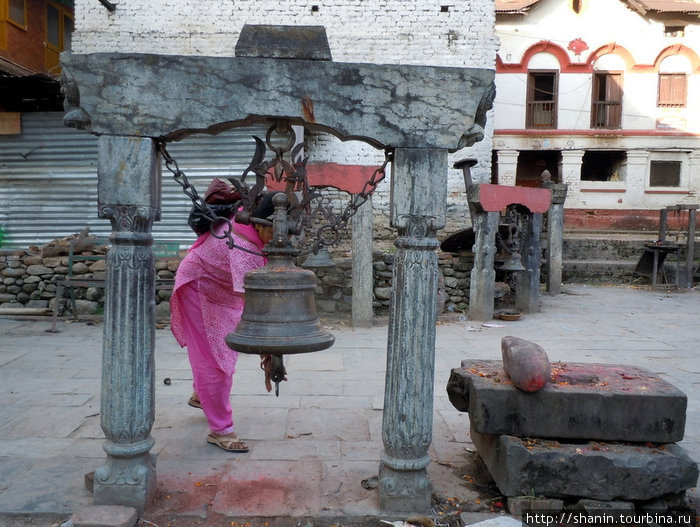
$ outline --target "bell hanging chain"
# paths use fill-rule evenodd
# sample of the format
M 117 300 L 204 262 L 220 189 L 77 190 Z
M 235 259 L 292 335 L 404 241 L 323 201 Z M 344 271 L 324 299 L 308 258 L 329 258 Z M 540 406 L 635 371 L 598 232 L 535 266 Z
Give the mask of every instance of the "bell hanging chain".
M 383 164 L 375 170 L 360 192 L 353 195 L 343 211 L 336 216 L 331 211 L 329 205 L 324 205 L 324 197 L 318 188 L 309 185 L 306 168 L 308 158 L 301 155 L 304 145 L 296 142 L 296 134 L 287 121 L 278 121 L 268 129 L 265 141 L 255 136 L 256 150 L 251 162 L 238 179 L 233 177 L 227 178 L 242 198 L 235 204 L 235 220 L 245 224 L 254 222 L 271 225 L 268 221 L 251 217 L 256 201 L 264 190 L 268 177 L 279 183 L 284 183 L 284 192 L 288 200 L 289 234 L 300 235 L 303 231 L 314 232 L 308 247 L 297 254 L 317 253 L 321 248 L 338 245 L 341 230 L 345 229 L 350 219 L 369 198 L 386 176 L 386 167 L 393 159 L 393 150 L 387 147 Z M 157 141 L 157 148 L 173 177 L 193 203 L 194 209 L 210 222 L 210 231 L 215 237 L 227 240 L 228 248 L 241 250 L 257 255 L 262 254 L 235 244 L 232 233 L 233 225 L 229 218 L 217 215 L 215 211 L 197 192 L 166 148 L 166 140 L 162 138 Z M 279 134 L 289 134 L 286 144 L 275 146 L 270 137 L 275 130 Z M 314 231 L 311 222 L 316 215 L 323 216 L 323 223 Z M 245 181 L 250 172 L 255 176 L 255 184 L 251 187 Z M 275 155 L 272 159 L 265 161 L 266 144 Z M 223 233 L 217 234 L 214 228 L 222 224 L 227 225 Z M 288 152 L 291 160 L 287 161 L 284 156 Z
M 384 153 L 385 157 L 383 164 L 375 170 L 369 180 L 364 183 L 362 190 L 358 193 L 353 195 L 349 203 L 340 215 L 339 215 L 332 221 L 318 228 L 315 236 L 316 240 L 313 245 L 312 249 L 308 251 L 317 254 L 320 249 L 325 246 L 334 246 L 339 242 L 340 231 L 346 228 L 350 218 L 356 214 L 358 209 L 366 202 L 377 187 L 386 177 L 386 166 L 393 161 L 393 150 L 387 148 Z M 328 240 L 325 236 L 328 232 L 333 234 Z
M 203 216 L 210 221 L 210 232 L 212 236 L 221 239 L 226 239 L 227 246 L 231 249 L 238 249 L 259 256 L 264 256 L 264 254 L 235 244 L 232 233 L 233 227 L 229 218 L 217 215 L 215 211 L 209 205 L 198 193 L 196 189 L 189 181 L 185 173 L 179 167 L 178 163 L 170 154 L 167 150 L 165 140 L 160 140 L 157 144 L 157 148 L 164 160 L 166 168 L 172 173 L 175 181 L 182 186 L 184 192 L 191 200 L 195 209 L 202 213 Z M 221 224 L 226 224 L 223 234 L 216 234 L 215 227 Z

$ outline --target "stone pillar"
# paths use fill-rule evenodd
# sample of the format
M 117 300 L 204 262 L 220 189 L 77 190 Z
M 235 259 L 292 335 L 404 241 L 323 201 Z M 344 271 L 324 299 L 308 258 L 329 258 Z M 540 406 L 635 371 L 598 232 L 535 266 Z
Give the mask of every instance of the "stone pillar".
M 561 152 L 562 158 L 559 168 L 560 176 L 560 183 L 565 183 L 568 187 L 568 195 L 570 206 L 574 208 L 581 208 L 581 170 L 584 150 L 564 150 Z
M 152 242 L 151 230 L 153 222 L 160 218 L 160 164 L 153 140 L 133 137 L 100 136 L 98 152 L 98 198 L 99 216 L 110 220 L 113 229 L 111 237 L 112 246 L 107 256 L 101 400 L 101 425 L 106 438 L 103 448 L 107 455 L 106 463 L 96 470 L 94 480 L 94 504 L 125 505 L 143 511 L 156 486 L 155 456 L 149 453 L 155 441 L 150 434 L 154 418 L 154 388 L 155 296 L 155 259 L 151 248 Z
M 371 196 L 364 204 L 359 207 L 352 220 L 352 327 L 372 327 L 373 311 L 372 305 L 373 297 L 373 213 Z
M 432 440 L 436 306 L 438 267 L 436 234 L 445 224 L 447 185 L 447 151 L 442 149 L 400 149 L 395 150 L 391 181 L 391 223 L 398 231 L 393 272 L 393 282 L 388 337 L 387 367 L 382 432 L 384 450 L 382 454 L 379 475 L 380 505 L 383 510 L 398 512 L 429 511 L 432 489 L 426 469 L 430 461 L 428 450 Z
M 522 214 L 523 221 L 521 225 L 522 247 L 522 263 L 526 270 L 521 272 L 517 273 L 516 284 L 515 307 L 524 313 L 533 313 L 539 311 L 539 296 L 541 259 L 540 238 L 543 221 L 543 214 L 539 213 Z
M 645 208 L 645 196 L 644 192 L 648 185 L 650 158 L 650 152 L 646 150 L 627 150 L 627 168 L 625 176 L 626 185 L 625 200 L 625 204 L 626 208 Z
M 490 212 L 484 211 L 478 207 L 474 207 L 474 213 L 473 228 L 475 236 L 475 242 L 473 247 L 474 263 L 470 278 L 469 317 L 474 320 L 488 321 L 492 319 L 494 310 L 495 281 L 496 273 L 494 267 L 494 263 L 496 248 L 496 236 L 500 219 L 500 212 Z M 470 198 L 470 208 L 472 208 L 472 202 Z
M 545 263 L 547 271 L 546 291 L 551 295 L 561 294 L 562 270 L 563 240 L 564 212 L 564 204 L 567 193 L 567 184 L 552 184 L 545 187 L 550 189 L 552 193 L 551 204 L 547 216 L 547 246 Z
M 695 150 L 688 155 L 688 173 L 689 189 L 692 194 L 696 195 L 700 194 L 700 150 Z
M 516 184 L 517 164 L 519 153 L 517 150 L 497 150 L 497 162 L 498 164 L 497 171 L 498 185 L 514 186 Z

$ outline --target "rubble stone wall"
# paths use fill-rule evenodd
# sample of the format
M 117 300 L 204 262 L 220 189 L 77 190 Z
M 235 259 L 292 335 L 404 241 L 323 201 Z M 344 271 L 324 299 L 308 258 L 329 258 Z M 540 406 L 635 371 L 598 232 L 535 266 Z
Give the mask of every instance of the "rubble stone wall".
M 55 301 L 57 281 L 65 277 L 68 272 L 68 256 L 45 258 L 27 251 L 0 251 L 0 309 L 32 308 L 53 310 Z M 335 267 L 315 270 L 317 277 L 316 300 L 319 313 L 350 313 L 352 302 L 352 260 L 348 257 L 334 257 Z M 447 254 L 441 254 L 440 267 L 444 276 L 445 304 L 449 309 L 467 309 L 470 266 Z M 376 251 L 374 255 L 374 289 L 375 299 L 373 303 L 375 314 L 384 315 L 388 313 L 390 303 L 393 256 L 391 252 Z M 104 292 L 102 288 L 75 288 L 78 312 L 84 314 L 101 313 Z M 76 262 L 73 268 L 74 276 L 86 278 L 104 278 L 105 260 L 90 263 Z M 158 278 L 174 278 L 179 260 L 159 259 L 155 265 Z M 160 319 L 169 317 L 169 300 L 171 292 L 168 288 L 156 291 L 157 312 Z M 66 290 L 62 298 L 67 302 L 69 297 Z

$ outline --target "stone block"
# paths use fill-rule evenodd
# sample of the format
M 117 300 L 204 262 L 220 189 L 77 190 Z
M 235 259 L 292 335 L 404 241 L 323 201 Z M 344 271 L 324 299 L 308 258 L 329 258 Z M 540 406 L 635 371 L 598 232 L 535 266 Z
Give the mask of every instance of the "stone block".
M 571 363 L 552 363 L 552 380 L 542 389 L 533 393 L 526 393 L 516 388 L 503 369 L 500 360 L 463 360 L 461 368 L 453 369 L 446 388 L 450 401 L 459 411 L 468 411 L 471 425 L 475 431 L 484 434 L 563 439 L 672 443 L 682 440 L 685 428 L 687 396 L 671 384 L 649 371 L 632 366 L 622 365 Z
M 614 500 L 649 500 L 673 493 L 682 492 L 696 485 L 698 478 L 698 467 L 680 446 L 674 444 L 653 446 L 637 444 L 591 442 L 571 444 L 548 440 L 526 439 L 505 435 L 497 436 L 481 434 L 473 430 L 470 437 L 501 492 L 509 497 L 533 494 L 556 498 L 567 498 L 576 497 L 607 501 Z
M 556 498 L 535 498 L 520 496 L 507 498 L 507 507 L 510 514 L 517 517 L 521 517 L 525 511 L 533 512 L 542 511 L 551 511 L 556 512 L 561 511 L 564 507 L 564 501 Z
M 9 278 L 16 278 L 21 277 L 27 273 L 24 269 L 20 268 L 11 268 L 9 267 L 2 270 L 2 275 Z M 37 273 L 40 274 L 42 273 Z
M 41 275 L 52 274 L 53 270 L 43 265 L 40 265 L 31 265 L 26 268 L 26 273 L 30 275 Z
M 136 509 L 126 506 L 104 505 L 96 505 L 84 507 L 79 509 L 72 515 L 71 520 L 74 527 L 131 527 L 135 526 L 138 520 L 138 515 Z

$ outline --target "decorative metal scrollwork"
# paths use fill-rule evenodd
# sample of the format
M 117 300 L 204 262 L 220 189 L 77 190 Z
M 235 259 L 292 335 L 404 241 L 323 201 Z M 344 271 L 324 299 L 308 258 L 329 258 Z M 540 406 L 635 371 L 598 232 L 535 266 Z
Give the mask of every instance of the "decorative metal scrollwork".
M 375 171 L 359 193 L 353 195 L 341 213 L 334 213 L 331 201 L 324 196 L 320 189 L 309 184 L 306 167 L 308 160 L 303 154 L 304 144 L 297 141 L 296 133 L 288 121 L 279 120 L 268 129 L 264 141 L 257 136 L 253 137 L 256 147 L 252 160 L 240 176 L 227 178 L 241 198 L 234 205 L 235 221 L 246 224 L 253 223 L 271 224 L 252 215 L 257 199 L 265 190 L 268 180 L 283 184 L 289 205 L 288 218 L 289 234 L 296 235 L 299 246 L 299 254 L 317 253 L 321 248 L 339 245 L 341 231 L 346 228 L 350 219 L 369 198 L 386 175 L 386 168 L 393 158 L 393 151 L 385 150 L 385 161 Z M 173 177 L 193 203 L 193 207 L 209 220 L 212 235 L 227 239 L 228 248 L 258 253 L 235 244 L 232 234 L 232 224 L 228 217 L 220 216 L 199 194 L 167 149 L 166 140 L 161 138 L 158 142 L 158 149 L 164 160 L 166 168 L 172 173 Z M 275 155 L 270 159 L 264 159 L 268 148 Z M 219 235 L 219 227 L 223 224 L 227 226 Z

